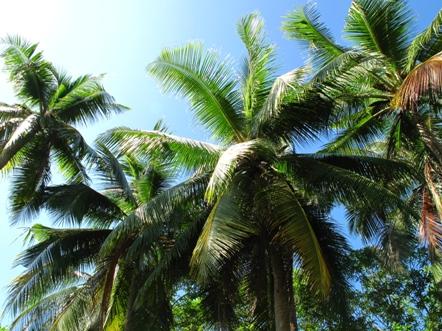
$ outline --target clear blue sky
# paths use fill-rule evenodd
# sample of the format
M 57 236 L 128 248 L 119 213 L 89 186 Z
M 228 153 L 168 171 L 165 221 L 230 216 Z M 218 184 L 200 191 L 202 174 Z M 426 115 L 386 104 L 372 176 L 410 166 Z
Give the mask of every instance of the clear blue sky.
M 129 112 L 101 121 L 81 130 L 89 141 L 108 128 L 122 125 L 142 129 L 150 129 L 158 119 L 163 119 L 176 134 L 191 136 L 195 138 L 204 139 L 206 135 L 193 119 L 185 103 L 169 96 L 162 95 L 154 82 L 145 73 L 145 66 L 155 58 L 164 47 L 177 46 L 191 40 L 201 40 L 209 47 L 218 49 L 223 54 L 229 54 L 238 59 L 245 53 L 236 35 L 236 23 L 240 17 L 253 11 L 259 11 L 265 19 L 269 37 L 277 46 L 282 73 L 302 64 L 306 55 L 295 42 L 284 40 L 280 27 L 282 17 L 294 8 L 306 2 L 298 0 L 224 0 L 220 1 L 206 0 L 125 0 L 72 0 L 16 0 L 2 2 L 2 18 L 0 22 L 0 37 L 10 34 L 18 34 L 32 41 L 39 42 L 48 59 L 74 76 L 87 73 L 96 74 L 106 73 L 104 85 L 117 101 L 132 108 Z M 19 270 L 12 268 L 13 260 L 22 248 L 22 239 L 18 238 L 24 229 L 10 228 L 7 207 L 8 178 L 0 179 L 0 260 L 2 267 L 0 274 L 0 306 L 4 301 L 7 285 Z M 338 40 L 351 0 L 322 0 L 317 2 L 323 17 Z M 411 0 L 410 4 L 417 17 L 416 25 L 419 29 L 426 25 L 441 7 L 441 0 Z M 0 72 L 0 101 L 11 103 L 16 102 L 4 74 Z M 342 221 L 342 212 L 337 212 L 334 216 Z M 44 216 L 38 222 L 49 222 Z

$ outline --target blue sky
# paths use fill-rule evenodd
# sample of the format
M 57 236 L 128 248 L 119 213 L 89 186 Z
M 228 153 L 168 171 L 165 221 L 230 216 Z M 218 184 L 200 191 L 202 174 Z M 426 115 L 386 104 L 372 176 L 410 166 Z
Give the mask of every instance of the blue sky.
M 244 51 L 236 34 L 235 26 L 240 17 L 253 11 L 259 11 L 265 19 L 269 37 L 277 46 L 281 74 L 300 65 L 305 61 L 306 54 L 295 42 L 284 39 L 280 28 L 282 17 L 294 8 L 306 3 L 298 0 L 225 0 L 221 1 L 205 0 L 164 0 L 160 1 L 142 0 L 78 0 L 74 1 L 62 0 L 17 0 L 2 3 L 2 18 L 0 22 L 0 37 L 10 34 L 18 34 L 34 42 L 40 42 L 40 46 L 48 59 L 74 76 L 87 73 L 96 74 L 105 73 L 104 85 L 117 101 L 131 108 L 128 112 L 80 129 L 90 142 L 100 133 L 111 127 L 122 126 L 149 130 L 157 120 L 163 119 L 174 133 L 201 139 L 207 138 L 205 133 L 193 119 L 186 103 L 173 97 L 162 95 L 154 81 L 147 76 L 145 68 L 160 52 L 162 48 L 177 46 L 191 40 L 202 40 L 208 47 L 218 49 L 221 54 L 230 55 L 239 62 Z M 0 260 L 2 267 L 0 274 L 0 306 L 4 301 L 7 285 L 19 270 L 12 268 L 13 260 L 23 247 L 20 235 L 27 223 L 14 228 L 9 226 L 7 207 L 8 177 L 0 179 Z M 318 7 L 338 41 L 350 0 L 317 0 Z M 410 0 L 410 4 L 416 15 L 416 25 L 419 30 L 429 23 L 437 11 L 442 7 L 440 0 Z M 3 71 L 0 75 L 0 101 L 10 103 L 16 102 Z M 334 216 L 342 221 L 342 212 L 337 212 Z M 48 222 L 47 218 L 43 216 L 35 222 Z

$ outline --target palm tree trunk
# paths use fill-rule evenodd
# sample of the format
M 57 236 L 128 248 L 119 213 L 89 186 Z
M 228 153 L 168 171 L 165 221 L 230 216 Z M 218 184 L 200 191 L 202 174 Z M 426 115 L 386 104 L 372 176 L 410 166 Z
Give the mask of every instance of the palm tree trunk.
M 106 319 L 106 317 L 109 306 L 111 295 L 114 279 L 118 259 L 114 259 L 111 263 L 107 272 L 103 290 L 102 300 L 100 309 L 99 322 L 99 326 L 100 330 L 104 330 Z
M 134 319 L 134 304 L 138 287 L 137 277 L 137 272 L 136 272 L 134 267 L 132 267 L 132 271 L 133 275 L 132 275 L 129 287 L 129 293 L 127 305 L 126 319 L 125 324 L 124 331 L 128 331 L 133 329 Z
M 292 258 L 287 256 L 282 249 L 276 247 L 272 247 L 270 254 L 272 270 L 273 280 L 274 314 L 275 318 L 275 331 L 297 331 L 296 315 L 293 296 L 292 281 L 291 283 L 292 277 L 291 273 L 292 271 Z

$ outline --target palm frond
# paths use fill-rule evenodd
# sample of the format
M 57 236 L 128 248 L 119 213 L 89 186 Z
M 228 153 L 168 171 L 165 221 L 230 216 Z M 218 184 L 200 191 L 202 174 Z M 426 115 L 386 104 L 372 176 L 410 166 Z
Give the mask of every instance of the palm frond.
M 243 97 L 243 111 L 245 116 L 249 121 L 260 110 L 266 99 L 268 93 L 272 84 L 274 70 L 273 66 L 274 58 L 274 47 L 266 42 L 264 32 L 264 23 L 257 13 L 253 13 L 242 18 L 238 25 L 238 33 L 246 48 L 248 53 L 245 63 L 245 71 L 243 79 L 242 93 Z
M 33 135 L 37 130 L 39 126 L 38 119 L 38 115 L 32 114 L 22 121 L 14 131 L 7 142 L 3 147 L 0 153 L 0 169 L 2 169 L 20 149 L 24 147 L 26 143 L 30 141 L 33 137 Z
M 330 274 L 320 246 L 320 244 L 304 208 L 292 188 L 289 184 L 281 181 L 275 181 L 258 193 L 259 201 L 266 200 L 266 204 L 271 204 L 273 217 L 270 221 L 272 231 L 274 234 L 273 241 L 289 247 L 292 252 L 296 252 L 301 257 L 303 266 L 310 279 L 312 284 L 325 294 L 329 292 L 331 283 Z
M 385 55 L 397 69 L 402 68 L 406 58 L 406 50 L 409 37 L 408 30 L 412 19 L 411 14 L 405 2 L 400 0 L 354 0 L 352 3 L 348 14 L 344 30 L 348 39 L 357 43 L 363 48 L 372 52 L 378 52 Z
M 41 240 L 29 248 L 18 257 L 16 264 L 26 267 L 25 272 L 14 280 L 13 284 L 10 286 L 7 307 L 14 314 L 19 313 L 24 308 L 62 286 L 69 284 L 76 284 L 79 280 L 79 274 L 75 271 L 82 271 L 88 269 L 99 251 L 99 249 L 105 239 L 109 234 L 110 230 L 83 229 L 56 229 L 50 228 L 40 225 L 36 225 L 30 230 L 34 233 L 30 236 Z
M 272 86 L 260 111 L 256 115 L 254 120 L 252 129 L 255 135 L 259 135 L 261 127 L 266 125 L 267 122 L 275 119 L 279 115 L 284 103 L 289 96 L 291 100 L 299 98 L 304 89 L 301 83 L 308 71 L 308 69 L 304 67 L 300 67 L 289 72 L 275 79 Z
M 235 255 L 241 248 L 245 239 L 253 235 L 253 228 L 247 223 L 247 218 L 241 215 L 241 209 L 238 205 L 238 201 L 233 194 L 225 193 L 215 203 L 205 223 L 199 238 L 194 249 L 190 263 L 193 274 L 203 283 L 207 282 L 211 277 L 218 273 L 223 264 Z
M 122 165 L 116 156 L 102 143 L 97 143 L 97 151 L 98 157 L 94 159 L 101 184 L 106 192 L 112 192 L 112 195 L 121 195 L 131 206 L 136 207 L 137 202 Z
M 113 201 L 85 184 L 74 184 L 54 186 L 47 187 L 44 191 L 41 203 L 42 207 L 46 209 L 54 219 L 55 222 L 76 225 L 82 225 L 84 222 L 93 224 L 96 226 L 104 228 L 116 222 L 120 221 L 124 218 L 125 214 Z
M 102 247 L 102 255 L 105 256 L 112 253 L 113 248 L 125 242 L 130 242 L 132 238 L 147 228 L 151 231 L 157 234 L 161 232 L 171 213 L 184 202 L 192 202 L 196 204 L 201 204 L 203 200 L 204 191 L 207 185 L 208 180 L 208 175 L 200 175 L 189 179 L 175 186 L 161 192 L 151 200 L 140 206 L 124 219 L 125 220 L 116 226 L 112 233 Z
M 53 98 L 51 105 L 51 111 L 61 120 L 70 124 L 87 124 L 100 118 L 107 118 L 112 114 L 122 112 L 128 108 L 116 103 L 114 99 L 104 88 L 100 82 L 100 78 L 87 75 L 78 78 L 72 82 L 64 82 L 65 90 L 63 95 L 58 95 L 59 98 Z
M 10 201 L 11 199 L 11 210 L 13 223 L 28 219 L 36 214 L 41 208 L 40 201 L 42 192 L 51 180 L 50 157 L 50 146 L 45 136 L 39 135 L 35 135 L 31 141 L 20 151 L 20 162 L 15 166 Z
M 397 92 L 392 103 L 397 107 L 408 110 L 416 110 L 420 103 L 424 103 L 437 104 L 440 100 L 442 93 L 442 53 L 441 51 L 424 62 L 415 67 L 407 76 Z
M 47 108 L 49 96 L 49 92 L 55 83 L 51 65 L 43 59 L 42 53 L 36 51 L 38 44 L 32 44 L 17 36 L 8 36 L 2 40 L 2 44 L 6 46 L 1 55 L 4 60 L 7 71 L 9 75 L 9 80 L 13 83 L 15 92 L 19 98 L 33 106 L 38 106 L 41 113 L 45 112 Z
M 242 125 L 242 116 L 239 112 L 241 100 L 236 90 L 236 79 L 231 71 L 232 65 L 229 60 L 219 61 L 218 55 L 212 51 L 205 51 L 200 43 L 190 43 L 180 48 L 163 50 L 159 58 L 148 66 L 148 72 L 159 81 L 165 91 L 182 95 L 188 99 L 198 119 L 213 135 L 217 139 L 229 142 L 243 140 Z
M 415 38 L 414 39 L 408 48 L 408 52 L 406 69 L 408 73 L 414 68 L 416 64 L 424 62 L 431 57 L 438 53 L 442 48 L 442 10 L 440 10 L 430 25 Z
M 316 7 L 313 3 L 308 3 L 307 5 L 293 11 L 286 16 L 283 24 L 283 28 L 288 38 L 303 42 L 309 47 L 313 61 L 315 70 L 327 64 L 345 52 L 345 48 L 336 44 L 329 30 L 320 20 L 320 15 Z
M 261 160 L 259 161 L 267 162 L 271 161 L 275 156 L 275 152 L 272 146 L 263 140 L 256 139 L 233 145 L 224 151 L 211 175 L 211 177 L 206 190 L 205 198 L 208 203 L 212 203 L 217 197 L 222 195 L 231 182 L 238 168 L 242 163 Z
M 160 154 L 167 159 L 170 158 L 172 163 L 191 171 L 198 169 L 211 169 L 215 166 L 221 152 L 221 148 L 212 144 L 187 138 L 178 137 L 161 131 L 148 131 L 134 130 L 126 128 L 116 128 L 107 132 L 98 138 L 98 142 L 102 143 L 112 150 L 119 152 L 131 154 L 141 157 L 148 155 L 155 156 Z

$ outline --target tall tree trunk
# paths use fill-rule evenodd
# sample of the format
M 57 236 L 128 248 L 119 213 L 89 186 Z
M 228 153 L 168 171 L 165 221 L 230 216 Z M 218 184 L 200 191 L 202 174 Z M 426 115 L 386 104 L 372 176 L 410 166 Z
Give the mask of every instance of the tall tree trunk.
M 292 258 L 287 256 L 281 248 L 277 247 L 272 247 L 270 252 L 273 280 L 274 314 L 275 318 L 275 331 L 296 331 L 297 329 L 296 316 L 293 295 L 292 282 L 291 284 L 292 276 L 290 273 L 292 272 Z
M 126 331 L 133 330 L 134 320 L 135 316 L 133 315 L 135 314 L 134 305 L 135 300 L 138 289 L 137 272 L 133 266 L 132 267 L 132 275 L 129 288 L 129 292 L 128 296 L 127 307 L 126 317 L 124 330 Z
M 99 330 L 104 330 L 105 323 L 106 321 L 106 317 L 108 310 L 111 296 L 115 273 L 118 260 L 116 257 L 111 262 L 111 263 L 107 272 L 103 290 L 102 300 L 100 309 L 99 318 Z
M 298 330 L 297 322 L 296 309 L 296 305 L 293 288 L 293 258 L 291 255 L 287 255 L 286 260 L 286 266 L 287 272 L 286 270 L 287 283 L 289 295 L 289 299 L 290 319 L 290 331 L 294 331 Z

